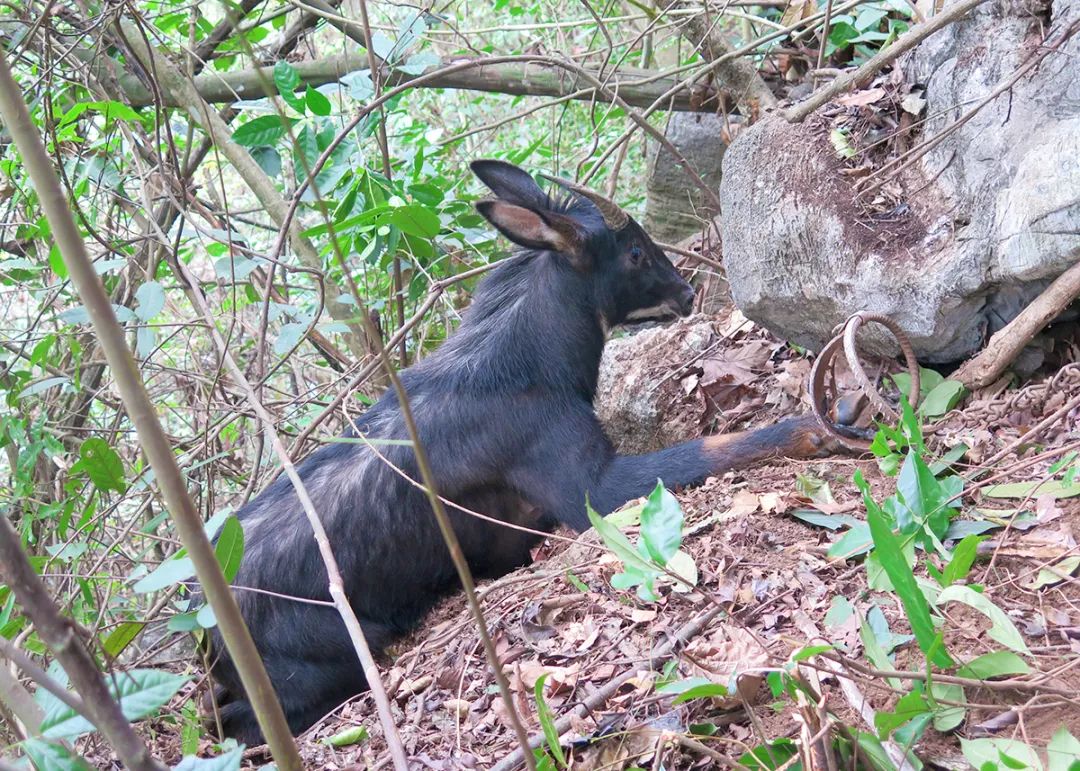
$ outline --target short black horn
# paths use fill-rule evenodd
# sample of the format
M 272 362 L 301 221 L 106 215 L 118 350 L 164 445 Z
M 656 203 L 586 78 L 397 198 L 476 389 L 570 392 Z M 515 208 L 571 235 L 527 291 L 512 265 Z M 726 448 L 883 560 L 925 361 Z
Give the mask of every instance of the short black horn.
M 606 226 L 611 230 L 616 232 L 623 229 L 629 221 L 629 216 L 613 201 L 588 188 L 563 178 L 541 173 L 544 178 L 591 201 L 601 213 Z

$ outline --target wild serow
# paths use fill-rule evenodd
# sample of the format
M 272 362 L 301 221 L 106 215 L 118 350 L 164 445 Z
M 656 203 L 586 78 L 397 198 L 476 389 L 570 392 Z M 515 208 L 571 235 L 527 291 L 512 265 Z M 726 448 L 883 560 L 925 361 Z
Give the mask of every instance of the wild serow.
M 669 487 L 696 484 L 712 474 L 774 455 L 814 457 L 832 449 L 812 416 L 790 419 L 760 430 L 695 440 L 642 456 L 617 455 L 592 410 L 607 329 L 624 323 L 688 315 L 695 292 L 641 227 L 610 200 L 571 184 L 565 200 L 550 198 L 525 171 L 500 161 L 473 162 L 472 170 L 495 195 L 475 206 L 496 229 L 522 249 L 481 281 L 457 331 L 434 353 L 400 374 L 441 495 L 461 506 L 499 520 L 547 532 L 560 523 L 576 531 L 587 530 L 586 496 L 602 515 L 649 491 L 660 478 Z M 362 442 L 331 443 L 309 456 L 298 468 L 335 550 L 350 601 L 374 652 L 415 627 L 437 600 L 461 586 L 424 493 L 390 465 L 419 480 L 412 450 L 407 444 L 378 443 L 376 452 Z M 343 624 L 333 608 L 289 600 L 285 596 L 328 601 L 327 576 L 291 482 L 282 476 L 237 513 L 246 535 L 245 554 L 234 584 L 262 591 L 237 590 L 236 596 L 293 731 L 300 732 L 367 685 Z M 449 507 L 449 516 L 476 577 L 497 577 L 528 563 L 538 537 L 491 523 Z M 248 744 L 261 742 L 261 734 L 235 669 L 217 634 L 211 636 L 224 733 Z M 408 439 L 397 399 L 391 390 L 356 421 L 347 435 L 396 440 Z

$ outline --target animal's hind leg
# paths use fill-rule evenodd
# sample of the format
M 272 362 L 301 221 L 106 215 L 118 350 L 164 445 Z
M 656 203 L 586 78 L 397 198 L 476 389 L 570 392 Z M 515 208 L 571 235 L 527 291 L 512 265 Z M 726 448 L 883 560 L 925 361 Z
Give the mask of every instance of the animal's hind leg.
M 264 664 L 273 684 L 291 731 L 297 735 L 308 729 L 313 723 L 351 697 L 367 690 L 367 684 L 361 666 L 343 623 L 334 609 L 284 602 L 275 609 L 273 630 L 264 629 L 257 642 Z M 221 708 L 223 733 L 250 746 L 263 743 L 263 737 L 248 698 L 238 696 Z M 370 648 L 377 654 L 397 635 L 389 625 L 361 618 L 361 625 Z

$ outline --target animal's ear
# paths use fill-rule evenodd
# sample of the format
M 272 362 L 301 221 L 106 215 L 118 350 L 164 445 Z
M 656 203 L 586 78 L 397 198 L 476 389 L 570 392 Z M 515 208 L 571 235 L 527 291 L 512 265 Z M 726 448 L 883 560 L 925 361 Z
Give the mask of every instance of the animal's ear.
M 572 219 L 556 213 L 538 211 L 499 200 L 489 200 L 476 201 L 476 208 L 496 229 L 514 243 L 527 248 L 556 251 L 564 255 L 577 267 L 583 268 L 587 261 L 584 251 L 584 236 L 579 227 Z
M 548 208 L 549 199 L 530 174 L 516 166 L 499 160 L 476 160 L 469 165 L 476 176 L 498 197 L 513 204 L 543 210 Z

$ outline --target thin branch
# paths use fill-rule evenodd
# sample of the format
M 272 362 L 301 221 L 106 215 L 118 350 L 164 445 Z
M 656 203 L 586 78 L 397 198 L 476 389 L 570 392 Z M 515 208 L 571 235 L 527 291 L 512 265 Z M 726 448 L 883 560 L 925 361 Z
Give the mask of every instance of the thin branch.
M 130 418 L 182 540 L 189 553 L 227 644 L 235 659 L 245 690 L 254 705 L 278 765 L 290 771 L 300 771 L 301 761 L 263 665 L 223 575 L 165 433 L 161 427 L 117 319 L 73 219 L 51 163 L 5 60 L 0 56 L 0 113 L 20 152 L 70 277 L 88 312 Z M 146 751 L 108 695 L 98 670 L 74 672 L 65 665 L 76 689 L 85 696 L 89 709 L 106 713 L 98 717 L 108 723 L 107 737 L 118 752 L 131 753 L 134 764 L 121 756 L 131 768 L 160 768 L 155 762 L 146 759 Z M 49 631 L 36 620 L 42 638 L 53 631 L 66 657 L 72 656 L 71 667 L 79 668 L 80 650 L 92 665 L 93 661 L 57 613 L 58 627 Z M 24 559 L 16 536 L 14 556 Z M 109 703 L 115 707 L 115 714 L 109 713 Z M 124 727 L 116 724 L 117 714 Z M 3 526 L 11 530 L 5 518 Z

